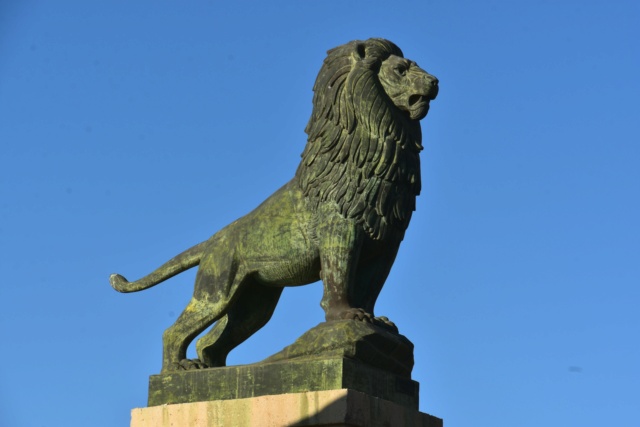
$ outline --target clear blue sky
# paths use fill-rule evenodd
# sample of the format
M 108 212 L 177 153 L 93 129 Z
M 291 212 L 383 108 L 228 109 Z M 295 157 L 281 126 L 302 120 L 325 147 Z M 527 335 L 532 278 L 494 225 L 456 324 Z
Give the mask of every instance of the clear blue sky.
M 311 109 L 311 88 L 327 49 L 354 39 L 385 36 L 441 81 L 441 91 L 424 123 L 423 190 L 410 229 L 375 311 L 392 319 L 415 345 L 414 379 L 421 383 L 421 410 L 444 418 L 447 427 L 638 426 L 640 422 L 640 106 L 640 7 L 636 1 L 254 1 L 1 1 L 0 6 L 0 331 L 0 427 L 128 426 L 130 409 L 146 405 L 148 375 L 160 372 L 162 331 L 172 324 L 190 297 L 193 279 L 191 271 L 143 293 L 121 295 L 107 284 L 110 272 L 137 278 L 246 213 L 292 177 L 306 141 L 304 131 Z M 275 353 L 322 319 L 320 284 L 286 290 L 271 323 L 231 355 L 230 363 L 252 363 Z

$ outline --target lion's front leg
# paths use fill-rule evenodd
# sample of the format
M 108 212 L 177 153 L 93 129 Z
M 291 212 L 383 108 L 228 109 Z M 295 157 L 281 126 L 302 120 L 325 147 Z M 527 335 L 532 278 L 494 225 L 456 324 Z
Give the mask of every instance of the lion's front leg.
M 373 315 L 365 311 L 362 307 L 354 306 L 351 295 L 356 282 L 356 275 L 363 237 L 363 230 L 352 220 L 348 220 L 342 217 L 336 212 L 330 212 L 320 219 L 317 234 L 320 245 L 320 258 L 321 268 L 320 277 L 323 283 L 324 289 L 321 305 L 325 312 L 326 321 L 346 319 L 350 319 L 373 322 Z
M 361 307 L 368 313 L 374 313 L 374 306 L 392 267 L 401 242 L 403 237 L 403 233 L 390 233 L 385 240 L 375 241 L 367 237 L 364 240 L 354 286 L 352 290 L 350 298 L 354 305 Z M 384 316 L 375 316 L 372 323 L 398 334 L 398 329 L 394 323 Z

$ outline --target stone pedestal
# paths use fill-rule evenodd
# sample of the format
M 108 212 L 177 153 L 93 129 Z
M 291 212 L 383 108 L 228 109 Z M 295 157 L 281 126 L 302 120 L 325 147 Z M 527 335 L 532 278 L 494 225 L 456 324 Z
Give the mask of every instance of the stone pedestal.
M 162 405 L 136 409 L 132 411 L 131 427 L 274 427 L 313 426 L 338 427 L 342 426 L 357 427 L 442 427 L 442 420 L 409 407 L 360 392 L 347 389 L 285 394 L 236 399 Z
M 175 372 L 150 376 L 148 406 L 218 400 L 241 399 L 269 395 L 347 389 L 357 391 L 414 409 L 418 410 L 419 384 L 407 377 L 386 372 L 347 358 L 333 358 L 329 359 L 309 359 L 224 367 L 220 368 Z
M 170 372 L 150 377 L 148 408 L 133 409 L 131 427 L 266 427 L 270 426 L 381 427 L 442 427 L 442 420 L 418 411 L 419 384 L 411 379 L 413 363 L 413 344 L 390 325 L 378 325 L 349 320 L 322 323 L 308 331 L 293 344 L 265 360 L 257 364 Z

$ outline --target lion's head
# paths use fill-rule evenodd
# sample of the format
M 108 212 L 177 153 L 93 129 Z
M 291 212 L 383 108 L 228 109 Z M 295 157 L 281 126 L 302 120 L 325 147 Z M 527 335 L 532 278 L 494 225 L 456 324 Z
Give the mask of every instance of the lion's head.
M 381 239 L 394 232 L 401 239 L 415 207 L 415 197 L 420 193 L 420 173 L 419 152 L 422 148 L 419 120 L 425 117 L 429 109 L 429 103 L 438 94 L 438 80 L 418 67 L 415 62 L 405 59 L 401 51 L 395 44 L 383 39 L 370 39 L 366 41 L 353 41 L 329 51 L 314 85 L 313 112 L 306 129 L 308 140 L 296 176 L 304 193 L 315 207 L 324 202 L 336 202 L 342 215 L 357 220 L 372 238 Z

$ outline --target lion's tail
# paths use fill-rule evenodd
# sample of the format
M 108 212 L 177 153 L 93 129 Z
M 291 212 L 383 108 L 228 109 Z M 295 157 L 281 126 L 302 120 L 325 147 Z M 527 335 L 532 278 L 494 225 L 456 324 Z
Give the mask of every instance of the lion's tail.
M 110 275 L 110 284 L 116 291 L 126 293 L 135 292 L 147 289 L 199 264 L 203 253 L 203 249 L 207 241 L 205 241 L 188 249 L 170 260 L 148 275 L 134 282 L 129 282 L 124 276 L 117 274 Z

